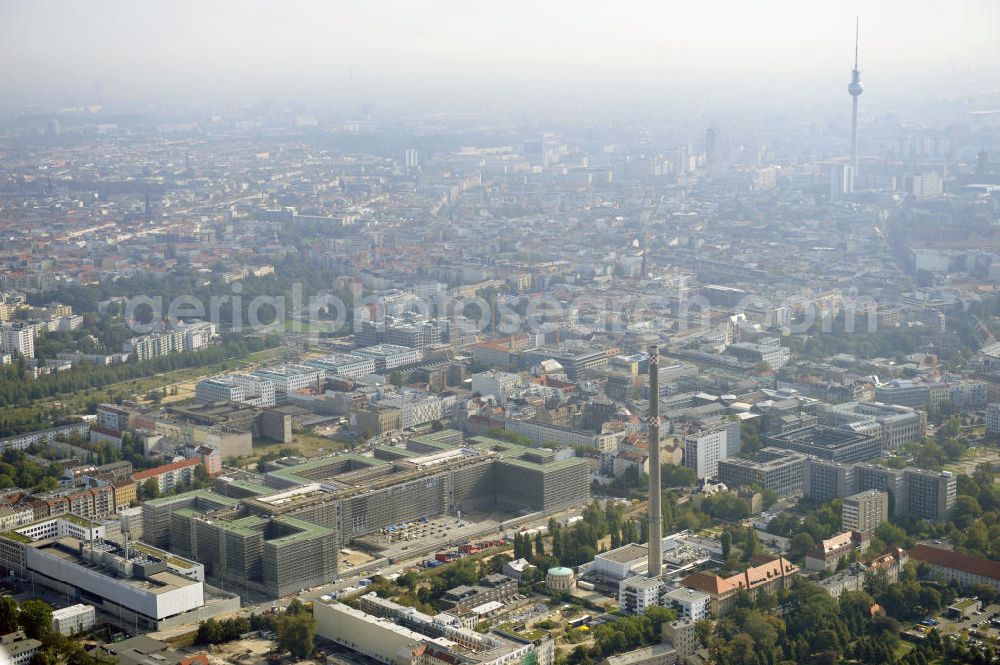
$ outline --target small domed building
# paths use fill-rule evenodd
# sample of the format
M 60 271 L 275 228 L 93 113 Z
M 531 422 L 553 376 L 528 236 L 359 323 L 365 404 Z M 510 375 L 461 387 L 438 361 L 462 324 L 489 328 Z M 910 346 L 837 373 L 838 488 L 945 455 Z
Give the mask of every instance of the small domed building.
M 546 585 L 550 590 L 557 591 L 564 591 L 568 590 L 572 587 L 574 580 L 574 574 L 572 569 L 565 567 L 553 567 L 548 570 L 546 576 Z

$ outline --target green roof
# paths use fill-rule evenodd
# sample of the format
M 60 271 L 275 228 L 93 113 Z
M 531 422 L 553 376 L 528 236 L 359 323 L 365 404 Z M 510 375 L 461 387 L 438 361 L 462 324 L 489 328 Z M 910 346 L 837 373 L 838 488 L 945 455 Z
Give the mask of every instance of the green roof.
M 302 464 L 269 472 L 271 476 L 306 484 L 316 481 L 301 474 L 321 468 L 345 461 L 352 461 L 367 466 L 377 466 L 389 463 L 385 461 L 352 453 L 344 453 L 336 455 L 323 457 L 308 461 Z
M 423 455 L 422 453 L 418 453 L 404 448 L 395 447 L 395 446 L 382 445 L 376 447 L 375 451 L 382 450 L 396 456 L 407 458 L 419 457 Z
M 144 505 L 154 506 L 168 505 L 193 499 L 200 499 L 217 503 L 226 506 L 234 506 L 238 504 L 238 500 L 216 493 L 206 490 L 194 490 L 192 491 L 170 496 L 147 500 Z
M 326 536 L 333 534 L 332 530 L 315 524 L 294 518 L 286 517 L 276 518 L 275 521 L 298 530 L 298 532 L 279 537 L 279 538 L 267 540 L 265 543 L 278 547 L 313 538 L 315 537 Z
M 530 449 L 517 444 L 486 436 L 477 436 L 468 439 L 474 449 L 498 449 L 505 452 L 528 451 Z
M 95 523 L 91 520 L 79 516 L 71 513 L 66 513 L 58 516 L 58 519 L 64 519 L 77 525 L 86 528 L 92 528 Z
M 14 541 L 23 544 L 27 544 L 32 542 L 31 538 L 22 534 L 11 531 L 6 531 L 4 532 L 0 532 L 0 536 Z
M 565 468 L 587 464 L 586 459 L 573 457 L 568 459 L 544 463 L 539 463 L 521 459 L 504 458 L 501 463 L 504 463 L 528 469 L 546 472 L 560 470 Z
M 256 516 L 249 516 L 230 521 L 226 520 L 214 520 L 213 524 L 217 525 L 220 529 L 242 536 L 253 536 L 261 534 L 261 530 L 254 528 L 262 525 L 265 520 Z
M 545 472 L 557 470 L 585 463 L 585 459 L 575 457 L 557 461 L 547 462 L 535 462 L 521 458 L 526 454 L 539 452 L 538 448 L 527 447 L 485 436 L 477 436 L 470 439 L 473 448 L 477 450 L 495 450 L 500 452 L 504 463 L 528 469 Z
M 176 515 L 187 518 L 203 516 L 205 514 L 203 512 L 190 507 L 186 507 L 172 512 Z
M 277 490 L 266 486 L 241 480 L 232 480 L 225 485 L 230 485 L 236 487 L 255 493 L 257 495 L 264 495 L 273 493 Z
M 16 530 L 20 530 L 46 522 L 51 522 L 60 519 L 66 520 L 84 528 L 90 528 L 97 523 L 95 520 L 89 520 L 80 516 L 70 513 L 37 519 L 25 524 L 15 527 Z
M 187 569 L 191 568 L 195 565 L 193 562 L 168 552 L 144 543 L 132 541 L 129 546 L 138 551 L 164 560 L 169 564 L 178 568 Z
M 416 443 L 444 450 L 453 449 L 461 445 L 462 435 L 459 431 L 452 429 L 444 429 L 437 432 L 433 432 L 413 437 L 409 440 Z M 458 445 L 445 441 L 445 439 L 453 439 L 458 436 Z

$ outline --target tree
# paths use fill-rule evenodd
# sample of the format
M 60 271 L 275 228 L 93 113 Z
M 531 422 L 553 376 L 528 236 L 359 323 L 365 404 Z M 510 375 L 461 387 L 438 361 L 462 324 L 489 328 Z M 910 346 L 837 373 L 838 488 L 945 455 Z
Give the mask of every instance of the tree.
M 308 610 L 292 614 L 287 612 L 276 621 L 276 635 L 279 648 L 290 653 L 295 657 L 301 660 L 309 658 L 312 654 L 314 647 L 314 641 L 316 624 L 313 616 Z
M 32 599 L 24 601 L 20 606 L 18 620 L 21 627 L 29 638 L 38 639 L 50 631 L 52 620 L 52 607 L 42 600 Z
M 419 578 L 416 573 L 412 571 L 408 571 L 403 574 L 397 579 L 397 583 L 400 587 L 405 588 L 411 591 L 415 591 Z
M 756 534 L 756 530 L 752 525 L 746 529 L 743 545 L 743 550 L 744 560 L 748 561 L 760 552 L 760 542 Z
M 694 485 L 697 481 L 697 476 L 694 470 L 686 466 L 670 464 L 663 464 L 661 467 L 661 484 L 663 488 L 678 487 L 685 487 Z
M 215 618 L 211 618 L 201 622 L 198 627 L 197 636 L 196 640 L 198 644 L 218 644 L 224 642 L 224 637 L 222 625 Z
M 997 592 L 992 586 L 978 582 L 970 587 L 970 591 L 984 603 L 987 604 L 994 602 L 997 597 Z
M 875 601 L 870 595 L 862 591 L 846 591 L 838 597 L 839 613 L 852 634 L 860 634 L 871 618 L 871 608 Z
M 714 631 L 714 625 L 710 619 L 701 619 L 695 623 L 694 629 L 699 642 L 703 647 L 707 647 Z
M 732 535 L 728 529 L 723 531 L 720 537 L 720 541 L 722 549 L 722 554 L 723 560 L 727 560 L 731 551 L 732 541 Z
M 876 530 L 876 535 L 887 547 L 900 547 L 906 549 L 913 546 L 913 540 L 907 536 L 906 532 L 900 527 L 884 521 Z
M 399 370 L 395 370 L 390 373 L 389 378 L 390 384 L 396 387 L 402 387 L 404 382 L 402 374 Z
M 982 509 L 976 497 L 964 494 L 960 494 L 956 498 L 954 509 L 952 513 L 952 520 L 959 529 L 966 529 L 976 520 L 982 515 Z
M 790 543 L 789 556 L 790 559 L 798 561 L 803 559 L 806 552 L 815 547 L 815 542 L 810 534 L 806 532 L 795 534 Z
M 32 656 L 27 665 L 58 665 L 59 661 L 57 657 L 54 654 L 47 650 L 37 650 Z
M 140 498 L 143 500 L 147 500 L 156 498 L 160 496 L 159 486 L 156 478 L 149 478 L 144 481 L 140 487 Z
M 455 563 L 448 573 L 449 581 L 452 586 L 468 585 L 469 586 L 476 584 L 479 579 L 479 568 L 476 562 L 472 559 L 464 558 Z
M 205 467 L 203 464 L 200 464 L 194 468 L 193 479 L 193 485 L 198 489 L 206 488 L 211 484 L 211 480 Z
M 645 610 L 644 615 L 652 621 L 654 635 L 660 635 L 662 625 L 671 621 L 677 618 L 676 610 L 656 605 L 651 605 Z
M 38 483 L 35 489 L 41 492 L 52 491 L 58 488 L 58 481 L 54 478 L 50 476 L 46 476 Z
M 0 634 L 6 634 L 14 632 L 18 629 L 18 609 L 16 601 L 11 596 L 2 596 L 0 599 Z
M 508 563 L 512 560 L 510 556 L 501 552 L 491 557 L 489 561 L 489 572 L 492 574 L 502 574 L 505 566 Z

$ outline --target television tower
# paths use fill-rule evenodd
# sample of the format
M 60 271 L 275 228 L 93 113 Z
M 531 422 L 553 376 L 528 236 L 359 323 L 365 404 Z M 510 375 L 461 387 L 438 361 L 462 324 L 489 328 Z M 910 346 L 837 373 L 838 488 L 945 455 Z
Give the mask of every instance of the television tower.
M 859 20 L 856 20 L 855 61 L 851 81 L 848 87 L 848 91 L 852 98 L 852 119 L 849 184 L 850 191 L 854 191 L 855 180 L 858 170 L 858 99 L 863 92 L 858 64 Z
M 661 574 L 662 560 L 661 476 L 660 459 L 658 389 L 659 363 L 658 348 L 656 344 L 650 344 L 648 348 L 649 362 L 649 399 L 648 422 L 649 466 L 649 530 L 647 574 L 652 578 L 659 578 Z

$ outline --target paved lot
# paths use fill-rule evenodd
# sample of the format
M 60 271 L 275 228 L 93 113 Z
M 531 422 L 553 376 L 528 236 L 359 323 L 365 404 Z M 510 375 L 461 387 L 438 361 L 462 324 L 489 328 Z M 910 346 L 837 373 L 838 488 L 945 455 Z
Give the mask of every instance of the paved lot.
M 980 614 L 974 614 L 967 618 L 957 621 L 953 621 L 943 617 L 936 617 L 940 623 L 935 628 L 943 636 L 965 634 L 971 639 L 981 639 L 986 642 L 996 642 L 1000 637 L 1000 630 L 990 625 L 990 617 L 995 614 L 1000 614 L 1000 604 L 990 604 L 982 609 Z M 972 633 L 976 631 L 977 635 Z

